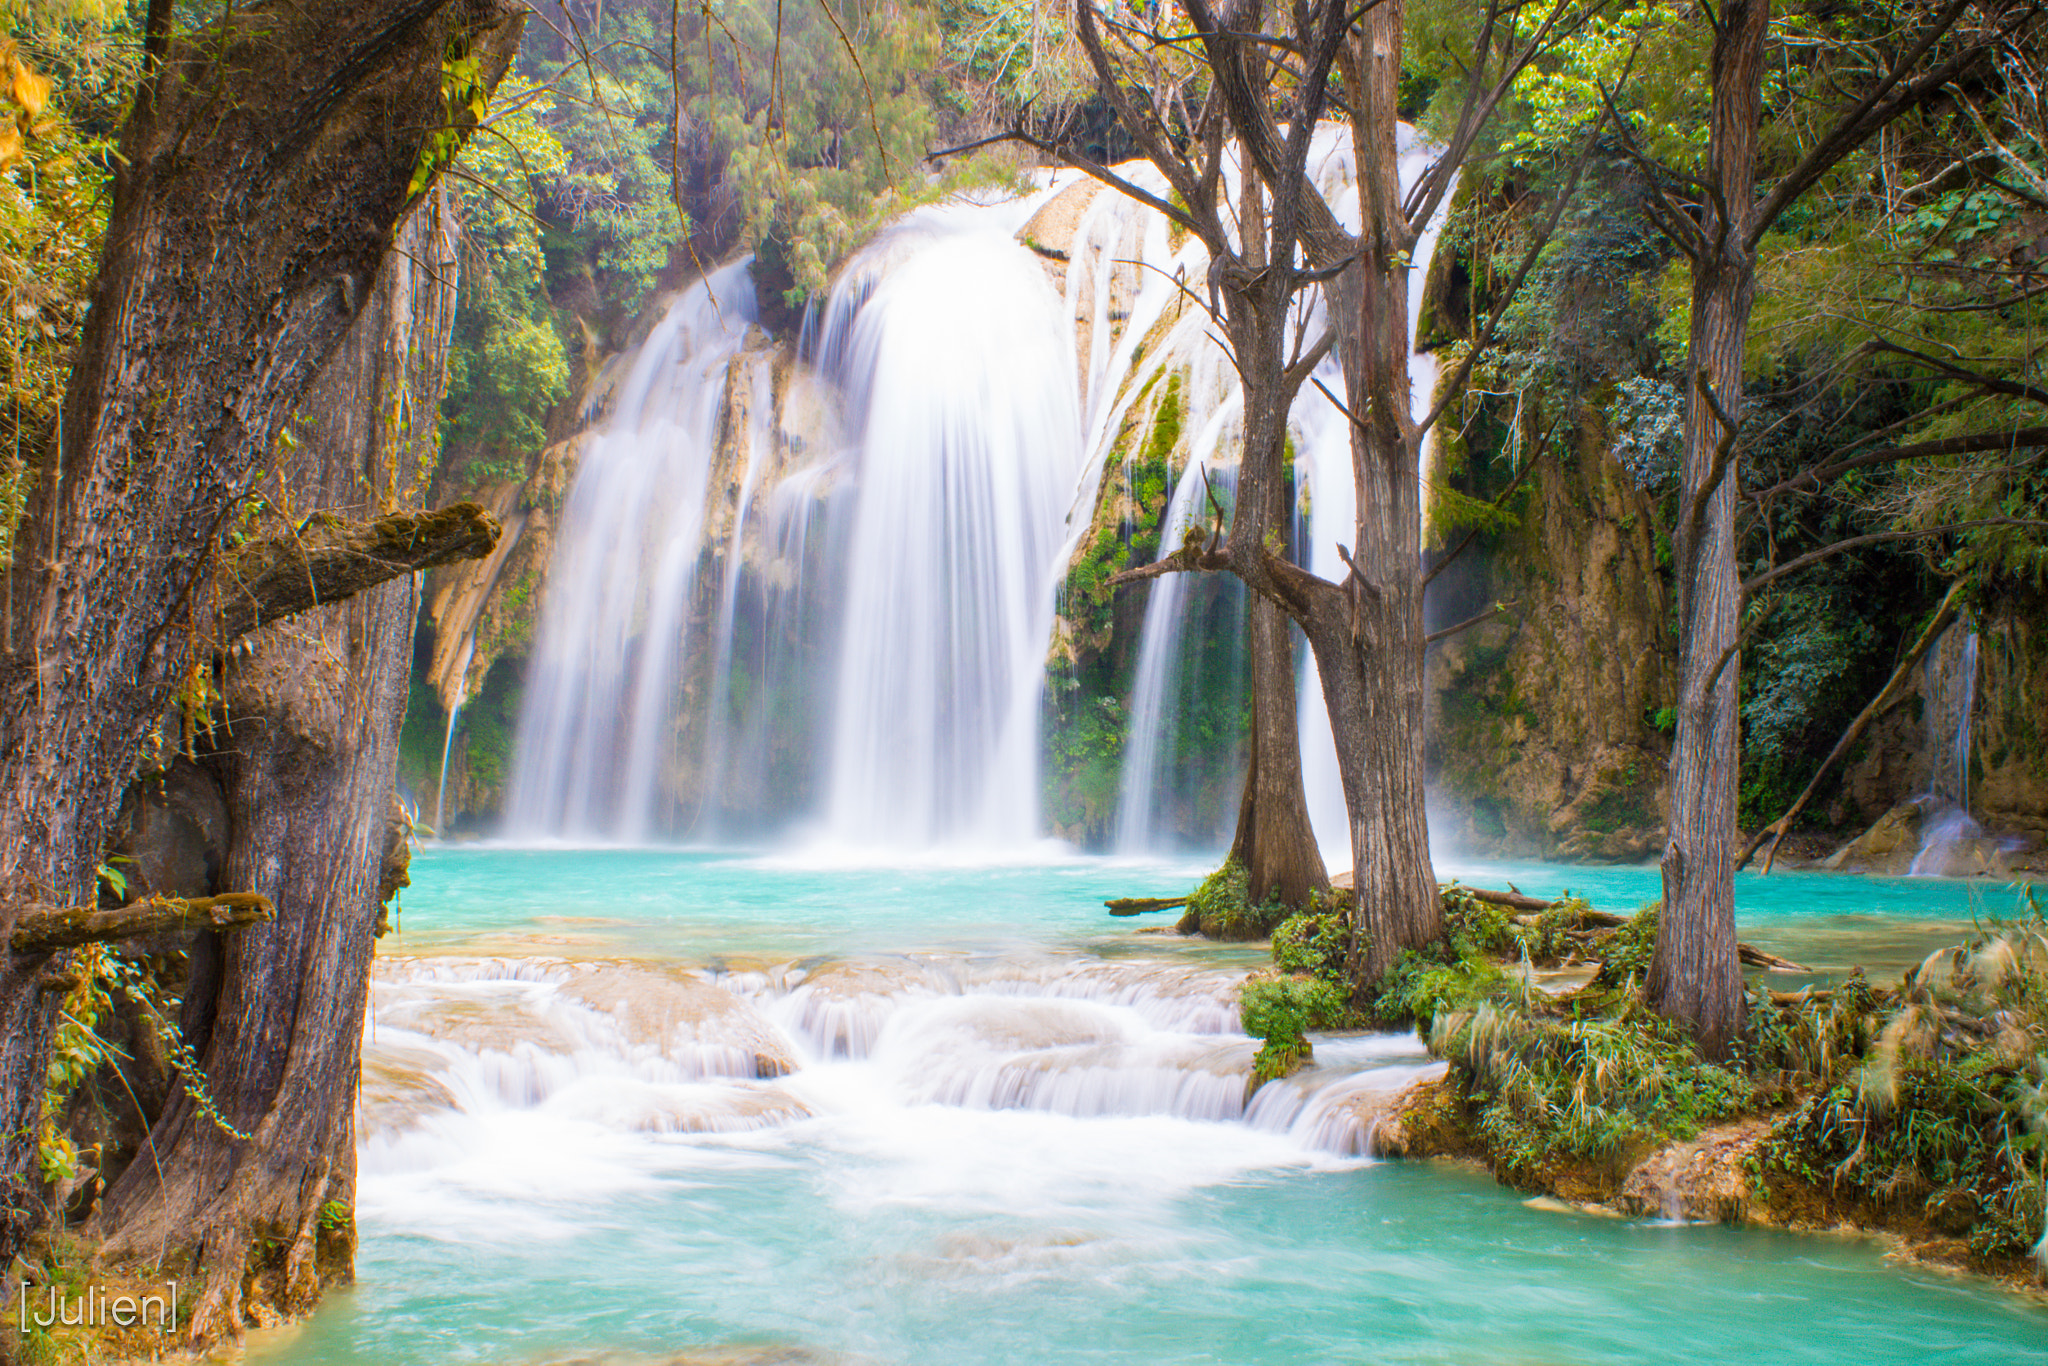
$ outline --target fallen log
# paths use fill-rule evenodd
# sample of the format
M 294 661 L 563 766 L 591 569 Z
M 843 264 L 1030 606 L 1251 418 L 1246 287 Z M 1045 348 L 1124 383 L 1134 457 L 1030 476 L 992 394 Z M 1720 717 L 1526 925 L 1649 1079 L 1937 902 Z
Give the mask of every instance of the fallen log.
M 1171 898 L 1156 898 L 1136 897 L 1112 899 L 1105 902 L 1111 916 L 1132 916 L 1182 907 L 1188 904 L 1189 895 Z
M 1758 949 L 1746 943 L 1737 943 L 1739 961 L 1745 964 L 1777 971 L 1812 972 L 1811 968 Z
M 18 917 L 9 942 L 14 953 L 26 955 L 48 953 L 89 943 L 168 931 L 201 928 L 226 929 L 274 919 L 274 908 L 266 895 L 238 891 L 207 898 L 186 899 L 154 897 L 117 908 L 103 910 L 85 907 L 37 909 Z
M 1937 610 L 1881 691 L 1857 716 L 1784 815 L 1754 835 L 1740 853 L 1735 865 L 1737 871 L 1743 870 L 1766 840 L 1770 843 L 1763 869 L 1766 875 L 1772 871 L 1780 842 L 1819 787 L 1824 776 L 1847 754 L 1875 720 L 1903 698 L 1915 670 L 1929 649 L 1959 614 L 1964 580 L 1958 580 L 1948 591 Z

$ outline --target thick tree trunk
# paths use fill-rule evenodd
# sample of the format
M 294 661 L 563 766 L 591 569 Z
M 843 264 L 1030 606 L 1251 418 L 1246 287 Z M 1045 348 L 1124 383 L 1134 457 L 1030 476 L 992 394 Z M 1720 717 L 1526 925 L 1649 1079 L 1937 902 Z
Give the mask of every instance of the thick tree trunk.
M 123 135 L 105 255 L 68 388 L 60 435 L 39 457 L 0 616 L 0 930 L 26 905 L 88 902 L 106 833 L 150 733 L 207 636 L 206 605 L 193 590 L 305 387 L 367 299 L 430 133 L 451 118 L 442 75 L 450 51 L 474 50 L 481 81 L 495 84 L 516 44 L 518 21 L 509 0 L 320 0 L 230 10 L 230 32 L 150 44 L 153 64 Z M 43 1214 L 37 1155 L 38 1116 L 55 997 L 34 987 L 43 959 L 13 954 L 0 967 L 0 1265 L 6 1265 Z
M 190 1321 L 195 1341 L 239 1331 L 252 1305 L 244 1302 L 245 1272 L 254 1272 L 251 1295 L 287 1312 L 303 1312 L 327 1283 L 352 1275 L 353 1223 L 332 1213 L 354 1205 L 354 1108 L 370 960 L 376 931 L 417 600 L 417 579 L 408 577 L 251 634 L 225 668 L 221 693 L 229 720 L 209 761 L 221 778 L 233 829 L 222 879 L 267 895 L 279 910 L 275 922 L 227 935 L 201 937 L 183 1017 L 219 1111 L 251 1141 L 234 1139 L 180 1095 L 151 1134 L 156 1161 L 133 1163 L 107 1198 L 101 1218 L 114 1257 L 156 1256 L 163 1247 L 189 1252 L 208 1280 Z M 293 505 L 373 517 L 396 491 L 419 486 L 423 453 L 430 452 L 454 310 L 455 244 L 438 191 L 409 216 L 364 313 L 306 395 L 305 411 L 318 415 L 286 471 Z M 276 1251 L 251 1253 L 260 1238 Z
M 1294 650 L 1289 618 L 1277 605 L 1254 594 L 1248 600 L 1247 631 L 1253 703 L 1252 728 L 1245 785 L 1231 856 L 1244 864 L 1248 875 L 1248 900 L 1259 906 L 1272 897 L 1293 910 L 1307 907 L 1313 893 L 1329 893 L 1329 878 L 1308 815 L 1298 739 Z
M 1243 798 L 1231 854 L 1248 869 L 1248 900 L 1258 906 L 1273 898 L 1292 910 L 1306 909 L 1314 896 L 1330 894 L 1328 874 L 1309 818 L 1299 748 L 1293 635 L 1287 615 L 1273 601 L 1253 592 L 1247 602 L 1247 644 L 1252 700 L 1252 728 Z M 1284 469 L 1288 422 L 1299 383 L 1288 383 L 1282 361 L 1290 294 L 1276 275 L 1262 269 L 1270 255 L 1265 237 L 1273 229 L 1256 174 L 1241 180 L 1238 219 L 1245 273 L 1226 273 L 1227 325 L 1238 358 L 1245 426 L 1231 544 L 1264 547 L 1284 534 L 1289 490 Z
M 1712 55 L 1712 108 L 1708 161 L 1712 186 L 1701 225 L 1704 247 L 1693 263 L 1692 312 L 1679 518 L 1674 540 L 1681 653 L 1677 725 L 1672 758 L 1667 840 L 1661 863 L 1664 901 L 1646 995 L 1653 1008 L 1684 1026 L 1710 1055 L 1722 1056 L 1743 1025 L 1743 995 L 1733 905 L 1739 739 L 1738 709 L 1740 586 L 1736 567 L 1735 516 L 1740 464 L 1736 442 L 1743 401 L 1743 352 L 1754 289 L 1754 256 L 1747 243 L 1754 212 L 1754 172 L 1764 44 L 1769 25 L 1769 0 L 1730 0 L 1722 9 Z
M 1429 853 L 1424 776 L 1422 562 L 1418 431 L 1411 411 L 1408 255 L 1417 239 L 1402 210 L 1396 137 L 1403 15 L 1401 0 L 1385 0 L 1365 17 L 1344 66 L 1351 97 L 1362 223 L 1357 262 L 1333 283 L 1332 300 L 1349 401 L 1357 519 L 1349 576 L 1336 592 L 1317 590 L 1304 622 L 1330 708 L 1352 837 L 1355 901 L 1351 973 L 1356 991 L 1367 991 L 1403 951 L 1442 937 L 1442 911 Z

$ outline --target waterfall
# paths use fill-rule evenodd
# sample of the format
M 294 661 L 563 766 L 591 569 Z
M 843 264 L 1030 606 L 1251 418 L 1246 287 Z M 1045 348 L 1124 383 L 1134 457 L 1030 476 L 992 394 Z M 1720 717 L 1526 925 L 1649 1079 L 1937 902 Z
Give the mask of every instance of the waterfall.
M 849 536 L 825 823 L 832 840 L 859 847 L 1018 846 L 1036 836 L 1038 702 L 1070 498 L 1081 458 L 1072 331 L 1037 259 L 1013 239 L 1015 213 L 918 214 L 855 260 L 829 303 L 818 349 L 848 400 L 859 492 Z
M 1917 800 L 1923 811 L 1921 845 L 1909 869 L 1909 876 L 1939 876 L 1950 872 L 1958 844 L 1982 837 L 1982 827 L 1969 815 L 1969 773 L 1971 733 L 1978 666 L 1978 635 L 1959 622 L 1945 631 L 1923 664 L 1924 719 L 1930 764 L 1928 788 Z
M 856 849 L 1018 848 L 1038 836 L 1041 692 L 1058 588 L 1093 515 L 1106 467 L 1168 382 L 1179 396 L 1177 517 L 1191 516 L 1190 470 L 1228 483 L 1242 408 L 1228 361 L 1184 287 L 1207 267 L 1199 240 L 1174 240 L 1161 217 L 1107 189 L 1085 203 L 1058 280 L 1016 236 L 1035 211 L 1074 180 L 1053 176 L 1035 196 L 915 211 L 858 254 L 807 318 L 795 356 L 760 349 L 748 262 L 725 265 L 682 294 L 623 366 L 602 425 L 589 435 L 563 508 L 527 678 L 504 826 L 512 836 L 635 841 L 687 832 L 727 834 L 810 816 L 830 844 Z M 1141 848 L 1162 831 L 1161 792 L 1181 802 L 1171 823 L 1185 830 L 1185 760 L 1158 734 L 1205 679 L 1184 669 L 1189 612 L 1220 613 L 1220 590 L 1168 580 L 1154 586 L 1137 671 L 1142 720 L 1125 761 L 1119 840 Z M 1303 559 L 1325 576 L 1352 523 L 1347 421 L 1321 393 L 1308 393 L 1293 416 L 1299 476 L 1309 511 L 1300 535 Z M 1312 671 L 1303 685 L 1304 766 L 1327 850 L 1341 851 L 1345 823 L 1326 717 Z M 1312 172 L 1343 218 L 1357 218 L 1348 136 L 1335 125 L 1318 134 Z M 1403 140 L 1404 179 L 1412 182 L 1429 153 L 1412 134 Z M 1413 384 L 1427 398 L 1435 368 L 1417 359 Z M 1150 167 L 1129 166 L 1139 184 L 1158 180 Z M 1319 298 L 1299 302 L 1312 330 Z M 1320 377 L 1341 389 L 1334 358 Z
M 460 713 L 467 687 L 468 672 L 474 649 L 475 640 L 473 635 L 465 642 L 455 673 L 457 695 L 449 710 L 440 764 L 433 832 L 437 837 L 445 835 L 445 794 L 450 755 Z
M 528 680 L 507 807 L 507 829 L 515 835 L 638 840 L 652 832 L 660 762 L 673 751 L 674 684 L 685 614 L 695 582 L 730 363 L 755 315 L 748 265 L 741 260 L 714 272 L 678 298 L 633 358 L 604 427 L 590 441 L 562 514 Z
M 1299 447 L 1306 470 L 1310 512 L 1304 533 L 1307 567 L 1326 580 L 1341 581 L 1348 573 L 1336 549 L 1354 540 L 1356 512 L 1348 420 L 1319 392 L 1305 392 L 1295 407 Z M 1311 661 L 1305 670 L 1297 706 L 1305 792 L 1311 823 L 1328 865 L 1349 869 L 1352 861 L 1350 830 L 1331 725 L 1319 677 Z M 1410 408 L 1419 418 L 1431 408 L 1439 369 L 1432 355 L 1414 350 L 1427 274 L 1446 215 L 1442 209 L 1419 235 L 1411 259 L 1408 305 Z M 1404 193 L 1426 172 L 1440 150 L 1404 123 L 1398 137 L 1399 181 Z M 1320 180 L 1348 229 L 1358 230 L 1355 189 L 1343 196 L 1331 193 L 1336 183 L 1351 176 L 1349 160 L 1332 156 Z M 1418 453 L 1422 516 L 1426 527 L 1429 501 L 1426 474 L 1434 438 L 1426 436 Z M 1332 358 L 1319 376 L 1333 393 L 1342 393 L 1341 370 Z
M 1296 451 L 1296 476 L 1307 515 L 1296 524 L 1297 554 L 1307 568 L 1328 580 L 1341 580 L 1347 572 L 1336 549 L 1354 539 L 1355 501 L 1348 418 L 1312 384 L 1297 397 L 1290 423 Z M 1150 846 L 1160 752 L 1157 739 L 1141 733 L 1137 716 L 1172 668 L 1167 656 L 1179 647 L 1185 594 L 1178 575 L 1154 583 L 1140 646 L 1133 703 L 1132 748 L 1127 752 L 1118 828 L 1118 847 L 1132 851 Z M 1331 727 L 1319 680 L 1305 651 L 1297 708 L 1304 784 L 1312 824 L 1327 861 L 1334 866 L 1350 865 L 1349 827 Z M 1349 130 L 1333 126 L 1320 131 L 1311 151 L 1310 174 L 1347 229 L 1360 227 Z M 1174 332 L 1159 357 L 1134 372 L 1104 371 L 1134 393 L 1160 364 L 1190 366 L 1217 356 L 1204 328 L 1183 327 Z M 1445 218 L 1442 212 L 1424 229 L 1412 255 L 1409 319 L 1411 339 L 1419 324 L 1425 275 Z M 1411 188 L 1439 151 L 1404 124 L 1399 139 L 1400 183 Z M 1410 351 L 1411 403 L 1418 414 L 1426 411 L 1434 396 L 1438 368 L 1429 354 Z M 1204 267 L 1198 243 L 1169 261 L 1148 255 L 1162 280 L 1178 269 L 1193 279 Z M 1315 375 L 1331 393 L 1343 393 L 1342 363 L 1333 354 Z M 1324 304 L 1319 290 L 1301 300 L 1311 336 L 1322 321 Z M 1099 309 L 1091 334 L 1103 335 L 1107 318 Z M 1427 470 L 1429 441 L 1419 454 L 1420 468 Z M 1141 331 L 1135 311 L 1127 337 Z M 1096 202 L 1129 203 L 1107 193 Z M 1076 274 L 1084 261 L 1076 252 Z M 1179 532 L 1171 527 L 1165 545 Z
M 1159 823 L 1160 797 L 1171 794 L 1170 765 L 1181 756 L 1171 739 L 1178 733 L 1182 696 L 1187 684 L 1210 681 L 1187 678 L 1188 653 L 1202 643 L 1200 633 L 1182 629 L 1189 619 L 1188 602 L 1205 588 L 1214 587 L 1231 593 L 1239 610 L 1232 615 L 1239 639 L 1243 633 L 1242 592 L 1233 579 L 1226 585 L 1173 573 L 1152 581 L 1139 643 L 1122 772 L 1116 843 L 1119 852 L 1141 853 L 1166 844 Z M 1177 546 L 1187 528 L 1203 524 L 1206 492 L 1212 483 L 1220 490 L 1235 485 L 1235 469 L 1210 472 L 1208 458 L 1191 459 L 1182 471 L 1161 524 L 1161 549 Z M 1242 693 L 1241 670 L 1239 687 L 1231 690 L 1234 698 Z

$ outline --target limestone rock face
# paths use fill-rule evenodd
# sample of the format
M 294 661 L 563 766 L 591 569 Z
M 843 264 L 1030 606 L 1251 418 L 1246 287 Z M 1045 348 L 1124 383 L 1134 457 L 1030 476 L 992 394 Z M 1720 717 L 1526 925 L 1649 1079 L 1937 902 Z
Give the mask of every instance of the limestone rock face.
M 1741 1222 L 1746 1218 L 1753 1198 L 1744 1163 L 1770 1131 L 1770 1124 L 1755 1118 L 1704 1131 L 1697 1140 L 1665 1146 L 1631 1170 L 1615 1203 L 1635 1215 L 1701 1222 Z
M 1568 454 L 1548 459 L 1527 477 L 1530 493 L 1518 524 L 1485 552 L 1470 550 L 1432 589 L 1431 629 L 1466 619 L 1495 602 L 1512 605 L 1498 619 L 1447 639 L 1432 650 L 1427 676 L 1431 779 L 1444 801 L 1431 813 L 1432 827 L 1473 853 L 1594 861 L 1634 861 L 1652 856 L 1662 843 L 1668 746 L 1652 719 L 1671 699 L 1675 673 L 1665 589 L 1657 572 L 1654 513 L 1649 500 L 1611 456 L 1597 417 L 1589 413 Z
M 1918 803 L 1906 802 L 1893 807 L 1865 832 L 1824 861 L 1824 866 L 1830 869 L 1876 873 L 1897 876 L 1907 872 L 1921 844 L 1922 808 Z

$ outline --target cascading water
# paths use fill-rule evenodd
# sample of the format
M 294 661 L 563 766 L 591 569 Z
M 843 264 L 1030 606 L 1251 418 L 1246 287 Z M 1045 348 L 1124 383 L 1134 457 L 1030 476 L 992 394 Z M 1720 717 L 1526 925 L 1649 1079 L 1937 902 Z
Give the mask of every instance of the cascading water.
M 1957 866 L 1961 845 L 1982 837 L 1982 827 L 1969 815 L 1969 766 L 1978 659 L 1978 635 L 1959 622 L 1945 631 L 1923 664 L 1924 719 L 1930 764 L 1928 788 L 1917 800 L 1922 809 L 1922 843 L 1910 866 L 1910 876 L 1937 876 L 1972 870 Z
M 1349 572 L 1336 548 L 1355 539 L 1356 499 L 1351 461 L 1349 420 L 1319 391 L 1306 392 L 1297 401 L 1294 419 L 1310 512 L 1302 531 L 1307 569 L 1330 581 L 1342 581 Z M 1304 786 L 1311 823 L 1328 864 L 1346 869 L 1351 866 L 1350 828 L 1332 731 L 1320 679 L 1311 664 L 1304 672 L 1297 708 Z M 1439 370 L 1432 355 L 1413 349 L 1424 300 L 1423 282 L 1446 216 L 1442 210 L 1420 233 L 1411 257 L 1408 305 L 1410 404 L 1417 416 L 1426 413 L 1433 400 Z M 1347 230 L 1359 229 L 1354 170 L 1347 145 L 1327 153 L 1317 180 Z M 1404 123 L 1398 135 L 1399 181 L 1404 193 L 1423 175 L 1440 150 Z M 1332 393 L 1343 393 L 1341 369 L 1334 360 L 1326 361 L 1319 376 Z M 1419 473 L 1427 474 L 1432 438 L 1426 436 L 1418 453 Z M 1421 481 L 1422 517 L 1428 521 L 1428 481 Z
M 1222 691 L 1226 707 L 1242 697 L 1244 684 L 1241 642 L 1244 629 L 1244 591 L 1235 580 L 1217 576 L 1205 580 L 1175 573 L 1152 581 L 1139 645 L 1131 698 L 1116 837 L 1117 849 L 1134 854 L 1175 843 L 1208 848 L 1228 832 L 1214 827 L 1179 831 L 1180 839 L 1170 839 L 1161 817 L 1169 803 L 1185 797 L 1176 780 L 1181 764 L 1215 757 L 1214 751 L 1225 748 L 1232 773 L 1206 775 L 1217 790 L 1235 790 L 1241 759 L 1236 747 L 1221 746 L 1214 736 L 1203 736 L 1199 754 L 1184 754 L 1176 742 L 1192 692 L 1220 681 L 1192 675 L 1195 655 L 1209 645 L 1220 644 L 1235 668 Z M 1210 471 L 1207 457 L 1191 458 L 1183 470 L 1161 525 L 1161 546 L 1177 546 L 1187 528 L 1202 526 L 1208 510 L 1206 496 L 1214 489 L 1228 493 L 1235 484 L 1235 468 Z M 1190 600 L 1205 594 L 1222 608 L 1218 630 L 1188 630 Z
M 440 762 L 433 828 L 436 834 L 444 833 L 445 797 L 450 756 L 463 703 L 458 690 L 457 698 L 450 707 L 444 738 L 444 744 Z M 459 689 L 466 686 L 469 667 L 473 656 L 475 640 L 473 635 L 464 644 L 455 673 Z
M 729 366 L 756 315 L 746 261 L 716 270 L 678 299 L 631 361 L 604 427 L 591 441 L 565 506 L 528 679 L 507 809 L 507 830 L 516 835 L 639 840 L 653 832 L 660 762 L 673 751 L 677 654 L 697 569 Z
M 1321 391 L 1309 384 L 1297 399 L 1289 422 L 1295 442 L 1297 477 L 1308 513 L 1296 527 L 1297 556 L 1316 574 L 1335 581 L 1347 574 L 1336 547 L 1353 539 L 1355 504 L 1348 418 Z M 1126 756 L 1117 847 L 1134 853 L 1156 843 L 1152 809 L 1159 783 L 1159 744 L 1135 725 L 1150 686 L 1158 686 L 1172 668 L 1165 656 L 1181 646 L 1185 592 L 1176 575 L 1154 584 L 1139 652 L 1131 747 Z M 1312 823 L 1327 860 L 1334 866 L 1349 866 L 1349 829 L 1327 710 L 1312 662 L 1304 660 L 1298 716 L 1304 783 Z M 1333 126 L 1319 131 L 1310 158 L 1310 175 L 1345 227 L 1355 232 L 1360 224 L 1349 130 Z M 1160 366 L 1212 364 L 1220 352 L 1203 328 L 1176 328 L 1156 359 L 1136 371 L 1105 367 L 1108 378 L 1121 381 L 1126 404 Z M 1425 172 L 1438 151 L 1405 124 L 1399 133 L 1400 183 L 1409 188 Z M 1188 244 L 1170 258 L 1147 257 L 1154 278 L 1197 278 L 1204 266 L 1198 244 Z M 1438 368 L 1428 353 L 1410 351 L 1411 404 L 1425 412 L 1434 394 Z M 1425 228 L 1412 255 L 1412 271 L 1426 272 L 1443 220 L 1442 213 Z M 1333 355 L 1320 366 L 1315 377 L 1332 393 L 1343 393 L 1341 362 Z M 1322 296 L 1314 290 L 1302 300 L 1308 336 L 1324 326 Z M 1424 300 L 1419 275 L 1409 290 L 1410 337 L 1415 334 Z M 1110 193 L 1098 197 L 1098 208 L 1155 217 Z M 1105 334 L 1107 320 L 1100 304 L 1091 335 Z M 1127 334 L 1143 334 L 1135 318 Z M 1419 457 L 1427 469 L 1428 441 Z
M 1018 848 L 1038 834 L 1039 701 L 1058 585 L 1091 519 L 1104 468 L 1139 416 L 1169 388 L 1178 404 L 1174 465 L 1224 479 L 1240 416 L 1229 364 L 1182 286 L 1206 268 L 1199 241 L 1173 242 L 1162 218 L 1110 191 L 1096 192 L 1073 230 L 1063 300 L 1017 232 L 1038 208 L 1075 182 L 1057 178 L 1039 194 L 1004 203 L 919 210 L 860 253 L 812 316 L 793 366 L 745 348 L 754 314 L 746 263 L 727 265 L 683 295 L 628 364 L 605 425 L 589 443 L 564 510 L 528 683 L 505 825 L 512 835 L 639 841 L 659 834 L 738 832 L 815 811 L 828 841 L 846 848 Z M 1300 480 L 1310 511 L 1299 536 L 1308 565 L 1324 575 L 1352 524 L 1348 424 L 1321 393 L 1307 394 L 1293 418 Z M 1181 669 L 1189 602 L 1214 610 L 1219 592 L 1171 581 L 1153 586 L 1133 704 L 1168 728 L 1189 686 L 1210 686 Z M 1159 791 L 1188 782 L 1150 724 L 1133 736 L 1117 833 L 1127 848 L 1160 836 Z M 1305 773 L 1327 853 L 1342 851 L 1345 823 L 1326 717 L 1311 670 L 1301 706 Z M 1312 172 L 1343 218 L 1356 219 L 1348 139 L 1334 126 L 1318 135 Z M 1404 179 L 1412 181 L 1429 153 L 1412 135 L 1403 143 Z M 1174 817 L 1178 838 L 1209 839 L 1216 822 Z M 1434 368 L 1418 358 L 1412 383 L 1426 398 Z M 1228 786 L 1226 774 L 1204 770 L 1202 785 Z M 1342 387 L 1334 359 L 1319 377 Z M 1312 330 L 1319 299 L 1301 303 Z
M 1110 1366 L 1223 1355 L 1249 1366 L 1358 1358 L 1503 1362 L 1656 1359 L 1682 1315 L 1690 1360 L 1829 1362 L 1874 1328 L 1919 1356 L 1975 1366 L 2034 1359 L 2043 1337 L 2040 1312 L 1965 1281 L 1886 1266 L 1874 1245 L 1733 1227 L 1594 1218 L 1449 1164 L 1364 1157 L 1426 1136 L 1399 1093 L 1442 1072 L 1413 1034 L 1317 1035 L 1309 1067 L 1244 1094 L 1256 1042 L 1239 1031 L 1244 961 L 1179 940 L 1106 927 L 1089 893 L 1131 872 L 1081 860 L 988 868 L 820 868 L 800 860 L 661 850 L 512 850 L 470 847 L 420 851 L 412 931 L 383 941 L 370 981 L 354 1187 L 357 1284 L 300 1325 L 250 1334 L 255 1366 L 424 1366 L 449 1360 L 1069 1362 Z M 1927 915 L 1947 938 L 1964 889 L 1933 882 L 1849 886 L 1820 874 L 1789 873 L 1743 892 L 1746 933 L 1791 952 L 1822 902 L 1845 917 L 1831 932 L 1837 951 L 1868 942 L 1873 913 L 1907 931 L 1890 966 L 1920 960 Z M 1655 870 L 1524 867 L 1511 874 L 1540 895 L 1570 884 L 1620 906 L 1654 893 Z
M 829 304 L 818 350 L 849 401 L 859 492 L 845 568 L 845 604 L 825 823 L 834 841 L 861 847 L 1018 846 L 1037 835 L 1037 711 L 1061 541 L 1081 454 L 1072 331 L 1037 259 L 1014 240 L 1018 210 L 961 209 L 920 214 L 856 259 Z

